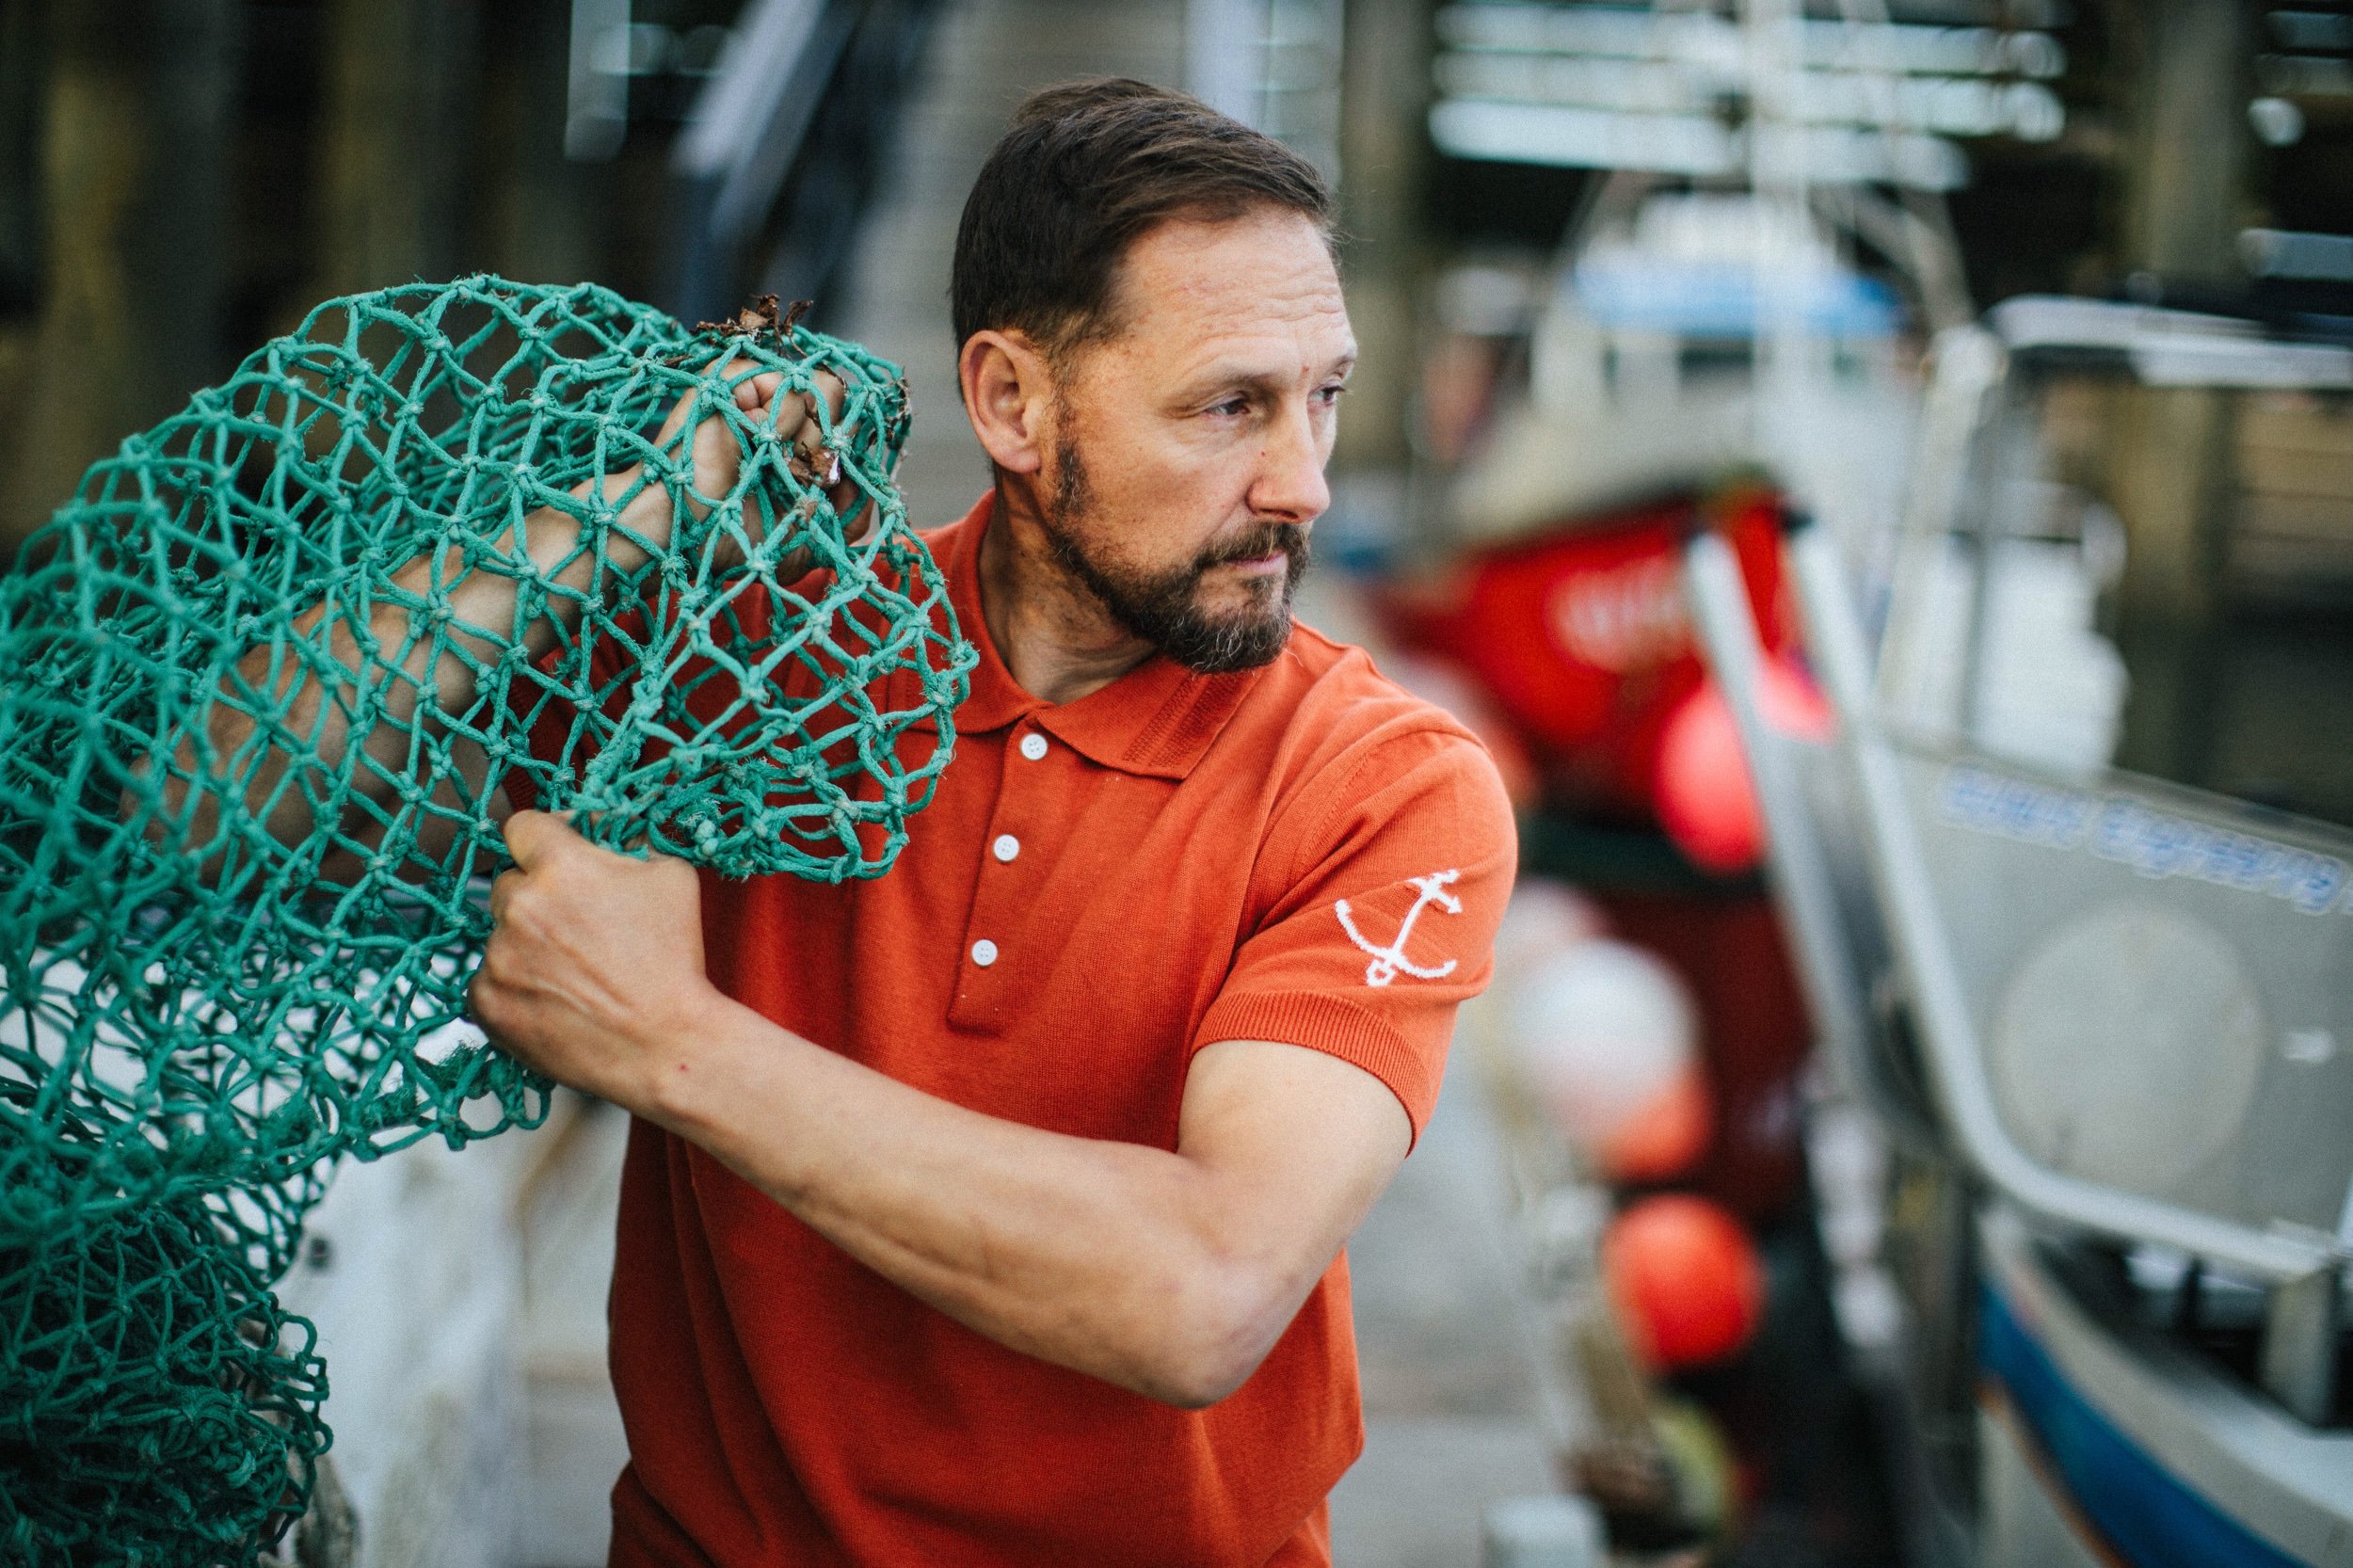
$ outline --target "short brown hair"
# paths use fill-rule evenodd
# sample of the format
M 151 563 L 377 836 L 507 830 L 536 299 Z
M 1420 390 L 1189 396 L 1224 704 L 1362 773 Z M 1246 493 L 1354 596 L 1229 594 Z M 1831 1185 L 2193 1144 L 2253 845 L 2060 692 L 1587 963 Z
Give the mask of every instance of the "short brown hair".
M 984 329 L 1018 329 L 1052 357 L 1118 330 L 1109 305 L 1117 267 L 1130 245 L 1160 222 L 1182 217 L 1225 221 L 1261 208 L 1299 213 L 1333 237 L 1332 198 L 1321 174 L 1294 151 L 1187 95 L 1126 77 L 1075 82 L 1043 89 L 1023 103 L 978 177 L 962 213 L 953 261 L 950 296 L 957 344 Z

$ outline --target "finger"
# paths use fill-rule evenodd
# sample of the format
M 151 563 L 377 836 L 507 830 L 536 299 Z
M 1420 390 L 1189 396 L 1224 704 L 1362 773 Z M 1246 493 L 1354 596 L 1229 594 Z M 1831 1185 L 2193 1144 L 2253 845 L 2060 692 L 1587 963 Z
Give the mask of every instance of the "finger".
M 839 376 L 828 371 L 819 371 L 812 379 L 816 388 L 824 398 L 830 418 L 839 420 L 846 404 L 846 385 Z
M 795 393 L 792 399 L 798 439 L 821 443 L 826 438 L 826 425 L 839 425 L 846 402 L 846 386 L 839 377 L 828 372 L 818 371 L 811 379 L 811 386 Z M 822 421 L 815 417 L 820 397 L 824 400 L 827 417 Z
M 796 429 L 792 436 L 792 443 L 809 470 L 824 484 L 829 486 L 839 481 L 838 459 L 833 458 L 825 444 L 825 432 L 818 420 L 808 416 L 813 412 L 814 403 L 811 393 L 803 392 L 794 394 L 803 413 Z
M 810 443 L 822 441 L 824 434 L 822 424 L 815 416 L 816 403 L 811 392 L 799 389 L 780 400 L 779 428 L 786 431 L 798 443 Z
M 842 521 L 842 536 L 846 542 L 857 543 L 873 528 L 876 511 L 857 484 L 844 473 L 839 482 L 828 489 L 826 497 Z
M 500 873 L 492 882 L 488 901 L 488 910 L 494 924 L 503 924 L 506 918 L 506 911 L 520 889 L 525 874 L 519 867 Z
M 735 385 L 734 396 L 739 408 L 755 415 L 764 408 L 770 408 L 783 381 L 782 373 L 772 371 L 750 376 Z
M 733 351 L 729 350 L 705 364 L 696 372 L 697 383 L 686 386 L 676 400 L 660 431 L 658 440 L 665 442 L 695 421 L 704 394 L 704 384 L 713 378 L 722 377 L 733 357 Z
M 491 1018 L 498 1011 L 498 983 L 489 975 L 489 961 L 487 954 L 467 984 L 464 1005 L 465 1016 L 495 1044 L 499 1038 Z
M 508 820 L 504 831 L 505 842 L 518 869 L 527 872 L 561 849 L 568 841 L 578 842 L 579 837 L 563 816 L 544 811 L 518 811 Z

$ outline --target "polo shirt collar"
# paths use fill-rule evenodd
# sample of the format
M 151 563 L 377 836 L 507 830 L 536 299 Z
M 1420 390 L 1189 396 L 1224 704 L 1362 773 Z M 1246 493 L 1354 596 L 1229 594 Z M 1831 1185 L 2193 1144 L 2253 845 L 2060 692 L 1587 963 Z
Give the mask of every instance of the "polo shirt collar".
M 1092 761 L 1130 774 L 1175 779 L 1185 778 L 1256 683 L 1258 670 L 1201 675 L 1157 652 L 1126 675 L 1073 703 L 1047 704 L 1023 689 L 1007 669 L 993 643 L 980 604 L 980 545 L 993 515 L 994 490 L 982 497 L 963 519 L 932 536 L 929 542 L 947 582 L 951 604 L 963 635 L 976 647 L 980 661 L 969 678 L 969 696 L 955 712 L 955 727 L 964 733 L 985 733 L 1027 719 Z

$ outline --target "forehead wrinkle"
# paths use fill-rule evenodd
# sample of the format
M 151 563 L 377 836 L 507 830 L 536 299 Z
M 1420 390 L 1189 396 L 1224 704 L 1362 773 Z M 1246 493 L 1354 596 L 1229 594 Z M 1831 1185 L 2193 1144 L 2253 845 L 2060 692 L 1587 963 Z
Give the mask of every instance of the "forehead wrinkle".
M 1110 313 L 1118 324 L 1116 342 L 1160 336 L 1197 344 L 1241 328 L 1252 335 L 1308 326 L 1319 316 L 1331 316 L 1345 330 L 1345 298 L 1322 235 L 1308 220 L 1289 215 L 1265 214 L 1216 223 L 1177 219 L 1148 232 L 1131 246 L 1113 280 Z
M 1353 368 L 1357 350 L 1343 310 L 1336 303 L 1332 309 L 1270 322 L 1257 312 L 1231 321 L 1169 321 L 1165 332 L 1136 331 L 1128 344 L 1132 361 L 1149 361 L 1156 346 L 1173 349 L 1164 383 L 1181 395 L 1214 387 L 1240 387 L 1273 393 Z

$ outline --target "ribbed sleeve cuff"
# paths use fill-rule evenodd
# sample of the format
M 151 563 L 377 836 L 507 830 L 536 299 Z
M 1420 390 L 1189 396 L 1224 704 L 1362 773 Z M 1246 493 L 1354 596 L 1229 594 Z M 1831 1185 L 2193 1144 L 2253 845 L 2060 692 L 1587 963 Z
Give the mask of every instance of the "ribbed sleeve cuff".
M 1316 993 L 1222 996 L 1207 1013 L 1195 1036 L 1194 1049 L 1225 1040 L 1259 1040 L 1303 1047 L 1336 1056 L 1368 1071 L 1390 1088 L 1407 1112 L 1416 1142 L 1435 1102 L 1443 1071 L 1443 1047 L 1433 1052 L 1418 1051 L 1387 1021 L 1336 998 Z

